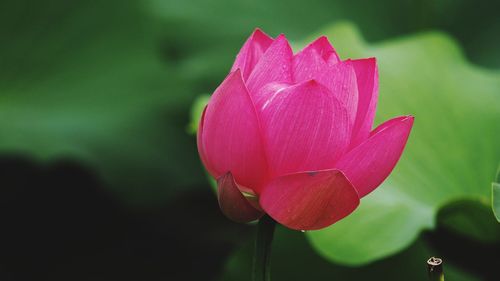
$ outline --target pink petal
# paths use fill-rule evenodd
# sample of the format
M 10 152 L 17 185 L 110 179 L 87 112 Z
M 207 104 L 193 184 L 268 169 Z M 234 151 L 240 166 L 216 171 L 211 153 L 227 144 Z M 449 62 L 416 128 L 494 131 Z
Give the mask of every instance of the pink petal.
M 260 204 L 265 211 L 275 220 L 291 229 L 302 230 L 314 230 L 326 227 L 334 223 L 348 215 L 355 210 L 359 203 L 359 198 L 355 189 L 343 174 L 343 173 L 337 170 L 322 170 L 324 171 L 302 172 L 283 176 L 273 180 L 265 186 L 260 198 Z
M 353 129 L 353 141 L 350 147 L 354 147 L 368 138 L 371 129 L 373 125 L 377 103 L 378 95 L 378 71 L 375 58 L 368 58 L 370 59 L 353 60 L 351 61 L 354 67 L 356 73 L 358 86 L 359 96 L 356 120 Z
M 206 167 L 213 177 L 217 178 L 227 173 L 231 172 L 239 184 L 251 189 L 257 189 L 267 178 L 267 166 L 259 128 L 259 124 L 253 104 L 243 82 L 240 71 L 238 70 L 229 75 L 216 90 L 209 102 L 205 114 L 201 140 L 206 162 Z
M 220 208 L 225 215 L 230 219 L 237 222 L 243 223 L 253 221 L 261 217 L 263 213 L 252 206 L 248 199 L 243 195 L 233 177 L 230 172 L 217 179 L 218 191 L 218 200 Z
M 257 28 L 247 40 L 243 46 L 238 54 L 234 63 L 231 69 L 231 73 L 235 71 L 239 68 L 242 72 L 243 77 L 246 82 L 256 64 L 271 44 L 273 41 L 273 39 L 259 29 Z
M 293 58 L 293 74 L 295 82 L 301 82 L 317 78 L 322 75 L 323 72 L 328 65 L 327 63 L 328 59 L 332 56 L 338 58 L 338 57 L 334 49 L 326 37 L 322 36 L 310 44 L 297 54 Z
M 392 171 L 399 159 L 405 146 L 412 127 L 414 118 L 411 116 L 404 116 L 395 118 L 385 122 L 376 129 L 371 137 L 342 157 L 334 167 L 344 172 L 347 177 L 357 190 L 360 196 L 363 197 L 372 191 L 384 181 Z
M 350 121 L 353 125 L 356 118 L 358 103 L 358 87 L 355 69 L 350 61 L 340 62 L 334 65 L 329 65 L 317 77 L 317 81 L 328 88 L 339 101 L 344 104 L 349 114 Z
M 254 102 L 256 108 L 259 109 L 263 107 L 265 103 L 274 98 L 274 96 L 279 94 L 284 90 L 292 85 L 287 83 L 273 82 L 271 82 L 262 87 L 260 90 L 252 95 L 252 99 Z
M 289 87 L 275 93 L 263 103 L 259 103 L 257 108 L 259 112 L 269 165 L 272 177 L 295 172 L 311 170 L 319 170 L 332 168 L 337 159 L 343 154 L 349 143 L 351 131 L 347 110 L 325 87 L 312 80 Z
M 330 44 L 327 39 L 324 35 L 306 47 L 293 58 L 293 68 L 294 82 L 301 82 L 313 79 L 327 87 L 346 107 L 353 123 L 355 119 L 358 106 L 358 88 L 355 69 L 353 65 L 350 61 L 342 62 L 339 61 L 334 64 L 326 61 L 333 53 L 333 58 L 339 58 Z
M 280 35 L 273 42 L 258 62 L 247 81 L 248 90 L 251 94 L 255 93 L 263 86 L 271 82 L 291 82 L 292 79 L 291 68 L 292 57 L 293 53 L 289 44 L 284 35 Z

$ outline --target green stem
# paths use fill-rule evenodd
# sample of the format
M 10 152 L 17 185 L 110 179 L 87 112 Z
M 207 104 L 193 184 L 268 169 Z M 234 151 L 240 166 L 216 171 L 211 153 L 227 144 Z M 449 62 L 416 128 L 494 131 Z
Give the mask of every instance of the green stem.
M 427 261 L 429 278 L 432 281 L 444 281 L 444 279 L 443 264 L 442 259 L 434 257 L 432 257 Z
M 273 238 L 276 222 L 272 218 L 267 215 L 265 215 L 259 220 L 255 245 L 255 250 L 253 262 L 252 281 L 270 281 L 270 262 L 271 246 Z

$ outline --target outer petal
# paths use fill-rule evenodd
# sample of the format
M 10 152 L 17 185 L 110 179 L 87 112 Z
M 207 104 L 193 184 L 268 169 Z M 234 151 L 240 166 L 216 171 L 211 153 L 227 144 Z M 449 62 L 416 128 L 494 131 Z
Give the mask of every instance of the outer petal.
M 253 69 L 259 60 L 273 41 L 273 39 L 259 29 L 255 29 L 255 30 L 245 43 L 238 54 L 234 63 L 232 67 L 231 72 L 235 71 L 239 68 L 242 72 L 244 80 L 248 79 Z
M 411 116 L 405 116 L 392 119 L 379 126 L 371 137 L 342 157 L 334 167 L 344 172 L 347 177 L 357 190 L 361 198 L 376 188 L 386 179 L 397 163 L 402 153 L 405 146 L 412 127 L 414 118 Z
M 316 79 L 321 76 L 323 72 L 328 65 L 327 60 L 332 56 L 338 59 L 338 55 L 336 53 L 334 49 L 328 40 L 325 36 L 321 36 L 298 53 L 293 57 L 293 74 L 295 82 L 302 82 L 307 80 Z
M 287 40 L 284 35 L 279 35 L 264 54 L 255 67 L 247 81 L 248 90 L 252 94 L 258 91 L 263 86 L 271 82 L 291 82 L 292 78 L 291 67 L 293 52 Z
M 277 91 L 259 107 L 262 129 L 270 170 L 273 177 L 301 171 L 320 170 L 332 168 L 337 159 L 345 152 L 350 140 L 351 128 L 346 108 L 329 92 L 327 88 L 312 80 Z
M 211 175 L 217 178 L 227 173 L 231 172 L 239 184 L 251 189 L 258 188 L 267 178 L 267 164 L 262 143 L 262 137 L 259 130 L 259 124 L 253 104 L 243 82 L 240 71 L 238 70 L 229 75 L 216 90 L 210 100 L 205 113 L 203 128 L 201 132 L 202 150 L 205 154 L 206 166 Z
M 304 172 L 283 176 L 275 179 L 266 185 L 260 197 L 260 203 L 263 209 L 274 219 L 280 223 L 292 229 L 301 230 L 314 230 L 324 228 L 343 218 L 355 210 L 359 203 L 359 198 L 355 189 L 341 172 L 337 170 L 323 170 L 325 171 Z
M 240 190 L 231 173 L 228 173 L 217 179 L 218 191 L 218 200 L 220 208 L 225 215 L 230 219 L 237 222 L 243 223 L 252 221 L 260 218 L 263 214 L 262 212 L 253 207 L 251 203 L 245 197 Z
M 368 138 L 371 129 L 373 125 L 378 97 L 378 72 L 375 58 L 368 58 L 370 59 L 352 60 L 352 64 L 354 67 L 356 73 L 358 86 L 359 95 L 357 113 L 356 119 L 353 130 L 353 141 L 350 147 L 354 147 Z

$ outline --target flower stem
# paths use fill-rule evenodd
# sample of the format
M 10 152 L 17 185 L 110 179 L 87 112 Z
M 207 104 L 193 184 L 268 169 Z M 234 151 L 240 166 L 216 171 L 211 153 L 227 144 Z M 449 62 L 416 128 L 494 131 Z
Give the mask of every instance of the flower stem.
M 444 275 L 442 263 L 442 259 L 434 257 L 431 257 L 427 262 L 428 268 L 429 280 L 434 281 L 444 281 Z
M 273 238 L 276 222 L 272 218 L 267 215 L 265 215 L 259 220 L 258 225 L 257 234 L 255 244 L 255 250 L 253 262 L 252 281 L 270 281 L 270 268 L 271 246 Z

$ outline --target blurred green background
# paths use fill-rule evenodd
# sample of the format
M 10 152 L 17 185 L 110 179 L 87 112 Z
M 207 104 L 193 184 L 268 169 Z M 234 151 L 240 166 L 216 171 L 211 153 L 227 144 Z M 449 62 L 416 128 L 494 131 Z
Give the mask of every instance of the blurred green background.
M 297 49 L 319 34 L 327 34 L 342 58 L 377 57 L 380 67 L 380 98 L 376 124 L 395 115 L 413 114 L 417 117 L 408 148 L 393 174 L 374 194 L 363 200 L 360 209 L 345 220 L 325 230 L 303 234 L 279 227 L 272 256 L 274 280 L 426 280 L 426 259 L 432 255 L 443 256 L 448 280 L 499 280 L 500 229 L 492 211 L 491 188 L 500 159 L 500 29 L 500 1 L 432 0 L 329 1 L 325 0 L 184 1 L 162 0 L 124 1 L 0 0 L 0 280 L 249 280 L 254 226 L 233 224 L 221 214 L 197 154 L 194 133 L 198 111 L 192 103 L 202 104 L 226 75 L 239 48 L 256 26 L 273 36 L 284 32 Z

